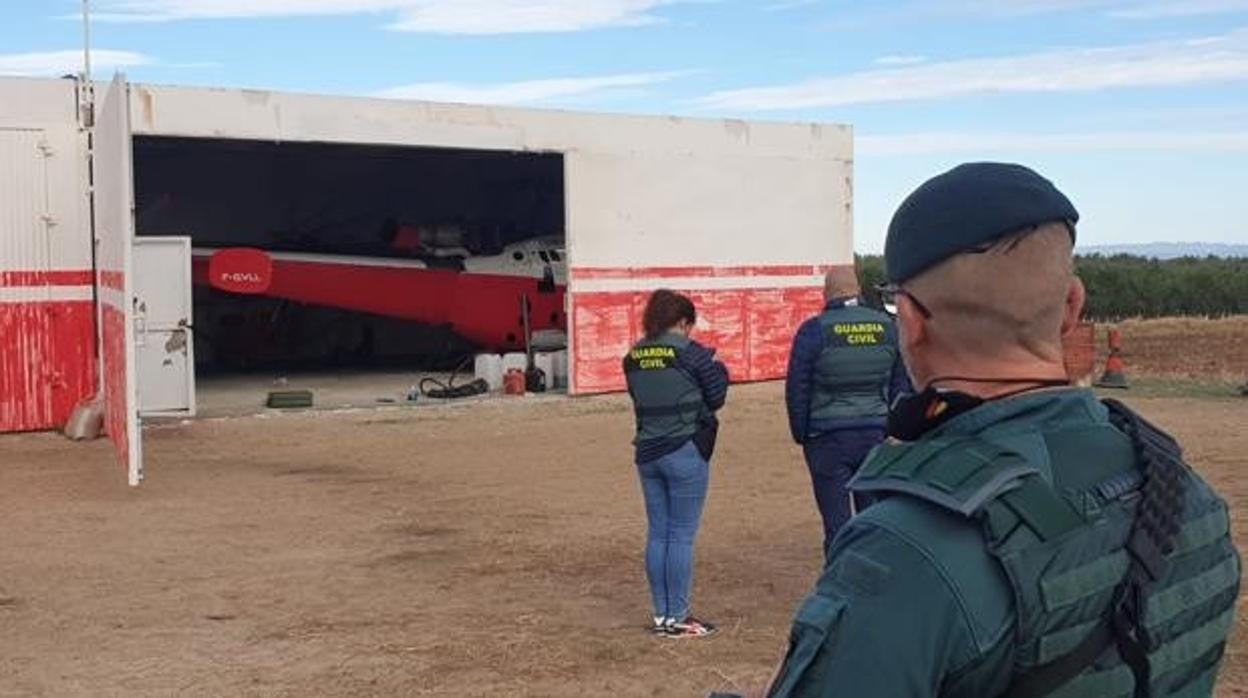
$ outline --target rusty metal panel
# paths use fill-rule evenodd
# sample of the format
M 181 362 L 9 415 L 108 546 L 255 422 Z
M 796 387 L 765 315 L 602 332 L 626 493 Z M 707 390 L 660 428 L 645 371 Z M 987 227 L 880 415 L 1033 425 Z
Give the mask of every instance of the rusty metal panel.
M 54 226 L 49 174 L 52 157 L 44 130 L 0 128 L 0 432 L 55 428 L 64 422 L 75 404 L 94 390 L 94 332 L 90 268 L 64 269 L 50 234 Z
M 39 306 L 50 300 L 48 291 L 38 285 L 49 271 L 46 226 L 43 219 L 46 214 L 46 162 L 39 148 L 44 135 L 38 130 L 0 129 L 0 274 L 5 282 L 0 286 L 0 385 L 0 427 L 6 431 L 38 429 L 51 422 L 52 401 L 41 375 L 51 349 L 48 317 Z

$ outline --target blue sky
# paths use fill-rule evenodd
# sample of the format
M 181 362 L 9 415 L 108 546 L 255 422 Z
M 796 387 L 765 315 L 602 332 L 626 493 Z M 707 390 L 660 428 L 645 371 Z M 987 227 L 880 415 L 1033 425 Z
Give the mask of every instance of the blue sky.
M 1163 241 L 1248 242 L 1248 0 L 495 0 L 93 0 L 97 75 L 123 69 L 133 81 L 234 86 L 612 111 L 853 124 L 856 137 L 856 248 L 879 252 L 891 212 L 908 191 L 928 177 L 962 161 L 988 159 L 1024 162 L 1043 172 L 1071 196 L 1082 213 L 1081 242 L 1091 244 Z M 56 75 L 79 69 L 81 38 L 78 0 L 5 0 L 0 18 L 0 73 Z

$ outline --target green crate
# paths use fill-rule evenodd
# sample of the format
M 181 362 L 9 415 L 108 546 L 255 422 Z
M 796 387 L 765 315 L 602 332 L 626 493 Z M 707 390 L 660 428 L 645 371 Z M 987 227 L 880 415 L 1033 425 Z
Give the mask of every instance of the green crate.
M 272 408 L 305 408 L 313 406 L 313 393 L 309 390 L 291 390 L 287 391 L 275 391 L 269 392 L 267 397 L 266 406 Z

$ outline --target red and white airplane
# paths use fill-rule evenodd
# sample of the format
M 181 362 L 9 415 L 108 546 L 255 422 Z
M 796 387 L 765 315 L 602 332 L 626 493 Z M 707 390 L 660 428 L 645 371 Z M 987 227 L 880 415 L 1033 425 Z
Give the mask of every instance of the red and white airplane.
M 484 348 L 499 350 L 523 349 L 524 341 L 522 299 L 528 296 L 531 328 L 535 338 L 558 338 L 566 331 L 565 298 L 567 281 L 566 260 L 561 239 L 539 238 L 507 245 L 498 255 L 473 256 L 433 254 L 426 259 L 267 251 L 245 247 L 193 249 L 193 282 L 232 294 L 263 296 L 450 327 L 454 332 Z

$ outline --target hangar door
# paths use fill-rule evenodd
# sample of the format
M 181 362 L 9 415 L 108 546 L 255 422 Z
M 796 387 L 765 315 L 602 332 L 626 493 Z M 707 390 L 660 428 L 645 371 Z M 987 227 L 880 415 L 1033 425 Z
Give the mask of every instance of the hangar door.
M 124 75 L 117 74 L 97 107 L 93 137 L 94 230 L 96 249 L 96 283 L 101 340 L 100 379 L 105 411 L 104 427 L 120 462 L 127 470 L 129 483 L 136 486 L 143 479 L 142 448 L 138 409 L 135 341 L 136 337 L 133 265 L 133 239 L 134 235 L 132 157 L 128 88 Z

